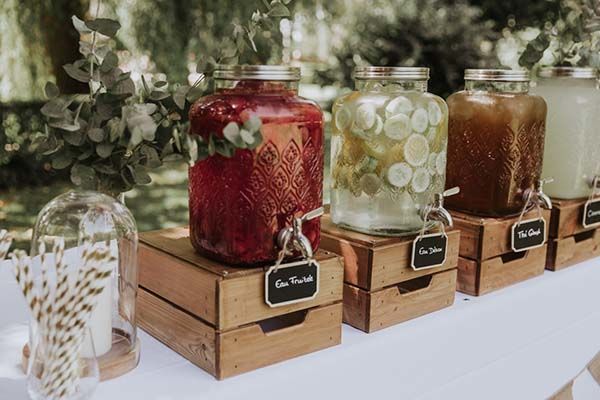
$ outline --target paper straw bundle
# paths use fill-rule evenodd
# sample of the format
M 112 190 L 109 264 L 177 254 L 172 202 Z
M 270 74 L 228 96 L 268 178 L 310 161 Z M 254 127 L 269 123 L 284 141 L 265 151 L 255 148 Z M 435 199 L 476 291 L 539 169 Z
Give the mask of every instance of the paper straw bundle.
M 0 230 L 0 263 L 5 258 L 12 242 L 12 239 L 6 230 Z
M 46 253 L 45 245 L 41 244 L 38 250 L 40 255 L 41 273 L 39 283 L 33 280 L 31 260 L 23 251 L 15 251 L 11 256 L 15 276 L 37 324 L 38 331 L 43 334 L 33 346 L 31 357 L 35 357 L 36 346 L 44 363 L 41 373 L 41 390 L 44 397 L 54 400 L 66 399 L 73 394 L 76 389 L 80 373 L 79 358 L 86 327 L 98 295 L 102 292 L 110 276 L 112 263 L 115 259 L 110 253 L 109 244 L 84 242 L 80 264 L 76 280 L 69 279 L 67 268 L 64 262 L 64 241 L 58 240 L 53 247 L 54 258 L 51 262 Z M 0 239 L 0 251 L 3 249 Z M 56 279 L 49 279 L 53 274 Z

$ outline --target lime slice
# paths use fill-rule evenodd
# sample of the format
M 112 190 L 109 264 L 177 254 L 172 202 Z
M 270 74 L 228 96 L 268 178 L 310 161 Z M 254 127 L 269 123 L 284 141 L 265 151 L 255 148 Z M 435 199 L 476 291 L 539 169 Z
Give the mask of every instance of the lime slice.
M 434 175 L 436 172 L 436 167 L 437 153 L 431 153 L 428 158 L 427 166 L 428 172 L 432 175 Z
M 446 167 L 446 151 L 439 153 L 436 159 L 436 171 L 439 175 L 443 175 L 445 173 Z
M 442 111 L 439 105 L 434 101 L 430 101 L 428 104 L 428 115 L 429 123 L 434 126 L 435 126 L 439 125 L 441 121 L 443 116 Z
M 390 184 L 396 187 L 400 188 L 406 186 L 410 181 L 412 177 L 413 173 L 412 169 L 406 162 L 400 162 L 402 163 L 397 163 L 390 166 L 387 172 L 387 179 Z
M 426 130 L 429 124 L 429 120 L 428 113 L 424 108 L 419 108 L 413 112 L 411 119 L 411 125 L 413 130 L 417 132 L 422 133 Z
M 386 119 L 396 115 L 401 114 L 409 115 L 414 108 L 411 100 L 403 96 L 399 96 L 389 101 L 385 108 L 385 113 Z
M 390 138 L 396 140 L 402 140 L 408 136 L 411 132 L 411 125 L 410 118 L 403 114 L 397 114 L 387 119 L 384 124 L 383 128 L 386 135 Z
M 385 156 L 388 149 L 385 145 L 380 142 L 372 141 L 363 141 L 362 147 L 366 154 L 377 159 L 383 159 Z
M 382 181 L 375 173 L 369 173 L 364 175 L 360 179 L 360 184 L 363 192 L 370 196 L 372 196 L 378 193 L 382 185 Z
M 431 178 L 429 173 L 426 168 L 419 168 L 414 171 L 411 183 L 412 190 L 416 193 L 421 193 L 425 191 L 429 186 L 431 182 Z
M 371 137 L 379 135 L 382 132 L 384 125 L 382 118 L 378 115 L 376 115 L 375 122 L 373 126 L 368 130 L 366 131 L 369 136 Z
M 364 103 L 357 107 L 356 112 L 355 119 L 355 123 L 358 128 L 365 130 L 372 128 L 375 123 L 376 119 L 376 109 L 374 105 L 368 103 Z
M 417 134 L 412 134 L 407 140 L 404 146 L 404 155 L 405 159 L 410 165 L 415 166 L 420 166 L 427 162 L 429 154 L 429 145 L 426 138 L 424 136 Z
M 335 123 L 336 128 L 341 132 L 345 130 L 351 125 L 352 119 L 352 115 L 349 109 L 345 106 L 341 106 L 336 112 L 334 117 Z

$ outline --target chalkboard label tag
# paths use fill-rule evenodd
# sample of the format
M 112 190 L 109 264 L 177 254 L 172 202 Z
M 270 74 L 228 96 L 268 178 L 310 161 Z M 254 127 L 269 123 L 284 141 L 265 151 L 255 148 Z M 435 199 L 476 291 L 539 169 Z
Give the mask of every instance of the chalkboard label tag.
M 519 252 L 543 246 L 546 241 L 546 223 L 545 219 L 541 218 L 539 219 L 535 219 L 527 220 L 515 223 L 512 227 L 511 240 L 511 246 L 514 252 Z
M 584 207 L 583 222 L 583 226 L 586 228 L 594 227 L 595 226 L 600 225 L 600 199 L 596 199 L 594 200 L 590 200 L 586 202 Z
M 265 275 L 265 303 L 271 307 L 276 307 L 311 300 L 317 296 L 319 289 L 319 271 L 320 267 L 317 261 L 311 259 L 282 264 L 277 267 L 273 266 L 269 268 Z
M 447 247 L 447 234 L 443 233 L 436 233 L 419 236 L 413 241 L 411 261 L 411 267 L 415 270 L 419 270 L 436 267 L 441 265 L 446 261 Z

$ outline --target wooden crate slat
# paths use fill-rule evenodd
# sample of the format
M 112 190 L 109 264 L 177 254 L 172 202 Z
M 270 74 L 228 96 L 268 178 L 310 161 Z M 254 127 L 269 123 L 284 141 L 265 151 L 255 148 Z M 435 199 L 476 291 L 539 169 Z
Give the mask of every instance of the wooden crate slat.
M 138 252 L 139 274 L 139 284 L 149 290 L 156 293 L 193 314 L 214 325 L 217 325 L 217 283 L 220 278 L 218 275 L 197 267 L 169 254 L 140 242 Z
M 315 299 L 308 301 L 272 308 L 267 305 L 264 300 L 264 274 L 257 274 L 229 279 L 219 280 L 219 321 L 218 326 L 220 330 L 226 330 L 252 322 L 308 308 L 341 300 L 343 296 L 343 277 L 344 271 L 342 263 L 338 257 L 332 257 L 328 254 L 321 253 L 324 257 L 317 257 L 320 261 L 319 293 Z
M 147 234 L 143 234 L 143 240 L 140 246 L 139 269 L 139 285 L 153 292 L 214 326 L 219 330 L 228 330 L 252 322 L 291 312 L 341 300 L 343 295 L 342 285 L 344 269 L 340 259 L 334 254 L 321 250 L 316 253 L 315 257 L 320 263 L 320 288 L 317 297 L 310 301 L 272 308 L 264 302 L 264 268 L 249 268 L 247 273 L 241 273 L 238 268 L 223 267 L 213 268 L 214 262 L 195 254 L 188 237 L 180 236 L 186 233 L 187 229 L 171 229 L 164 232 L 166 240 L 160 240 L 161 234 L 157 232 L 151 232 L 153 246 L 146 243 Z M 161 244 L 172 247 L 157 248 L 153 245 Z M 229 269 L 235 272 L 228 273 Z
M 339 229 L 330 223 L 322 225 L 322 233 L 321 248 L 340 254 L 344 260 L 344 281 L 366 290 L 377 290 L 404 281 L 446 270 L 456 267 L 458 260 L 458 247 L 460 239 L 460 233 L 456 230 L 447 231 L 448 239 L 448 253 L 445 263 L 441 266 L 429 269 L 413 270 L 410 265 L 410 260 L 412 249 L 412 242 L 416 236 L 393 238 L 380 238 Z
M 512 225 L 518 221 L 519 216 L 514 216 L 502 218 L 484 217 L 475 216 L 460 212 L 452 211 L 452 215 L 455 222 L 455 227 L 461 231 L 461 237 L 460 256 L 478 260 L 484 260 L 511 252 L 510 235 Z M 532 210 L 524 215 L 523 220 L 535 218 L 539 215 L 537 210 Z M 548 228 L 550 225 L 550 210 L 542 210 L 542 215 L 547 223 Z
M 557 200 L 553 199 L 552 220 L 550 226 L 550 237 L 561 239 L 595 228 L 584 228 L 582 224 L 583 212 L 584 206 L 588 199 L 564 200 Z
M 415 282 L 415 280 L 402 282 L 397 285 L 373 291 L 367 291 L 345 283 L 344 308 L 344 322 L 366 332 L 372 332 L 415 318 L 441 309 L 452 305 L 454 301 L 457 275 L 456 269 L 451 269 L 433 274 L 428 277 L 423 277 L 415 279 L 430 278 L 429 282 L 426 287 L 421 288 L 405 293 L 403 289 L 409 282 Z
M 546 265 L 547 269 L 555 271 L 560 270 L 592 258 L 600 256 L 600 228 L 593 231 L 586 231 L 561 239 L 551 239 L 549 243 L 549 247 Z
M 479 280 L 479 275 L 480 269 L 477 261 L 468 258 L 460 257 L 459 256 L 458 265 L 457 290 L 464 293 L 475 296 L 478 296 Z
M 254 324 L 219 334 L 219 355 L 220 365 L 218 378 L 222 379 L 309 353 L 324 349 L 341 343 L 342 303 L 338 302 L 330 305 L 309 309 L 303 322 L 295 325 L 272 332 L 264 332 L 258 324 Z
M 139 326 L 151 335 L 194 364 L 213 375 L 217 374 L 216 345 L 216 332 L 214 328 L 144 289 L 138 289 L 137 307 L 137 321 Z

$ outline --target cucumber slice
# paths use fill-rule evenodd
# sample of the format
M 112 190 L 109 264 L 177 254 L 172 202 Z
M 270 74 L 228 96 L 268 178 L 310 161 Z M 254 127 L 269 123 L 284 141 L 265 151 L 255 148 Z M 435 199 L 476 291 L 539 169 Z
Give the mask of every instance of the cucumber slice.
M 400 141 L 410 135 L 411 131 L 411 122 L 409 117 L 403 114 L 398 114 L 391 117 L 386 120 L 383 128 L 386 135 L 391 139 Z
M 383 143 L 375 141 L 363 141 L 362 147 L 366 154 L 379 160 L 383 159 L 388 151 L 387 147 Z
M 434 101 L 430 101 L 428 104 L 428 115 L 429 123 L 434 126 L 435 126 L 439 125 L 443 117 L 442 111 L 439 105 Z
M 336 112 L 334 118 L 336 128 L 341 132 L 345 131 L 351 125 L 352 121 L 352 115 L 350 111 L 347 106 L 341 106 Z
M 430 150 L 428 141 L 423 135 L 417 134 L 412 134 L 407 140 L 404 146 L 404 155 L 405 159 L 410 165 L 415 166 L 421 166 L 427 162 Z
M 376 194 L 380 191 L 382 185 L 382 181 L 375 173 L 369 173 L 364 175 L 360 178 L 360 182 L 362 190 L 366 195 L 372 196 Z
M 413 113 L 411 117 L 411 125 L 413 130 L 419 133 L 423 133 L 429 125 L 429 121 L 428 112 L 423 108 L 417 108 Z
M 445 150 L 444 152 L 439 153 L 436 159 L 436 171 L 439 175 L 443 175 L 445 173 L 446 167 L 446 160 L 447 158 Z
M 426 168 L 419 168 L 415 170 L 412 178 L 411 185 L 413 192 L 417 193 L 421 193 L 425 191 L 430 185 L 431 181 L 431 177 L 429 173 Z
M 386 118 L 391 118 L 391 117 L 399 114 L 410 115 L 410 114 L 414 108 L 413 104 L 411 100 L 403 96 L 399 96 L 389 101 L 385 108 L 385 114 Z
M 382 118 L 378 115 L 376 115 L 375 122 L 373 126 L 368 130 L 366 131 L 369 136 L 372 137 L 379 135 L 382 132 L 384 125 Z
M 396 187 L 401 188 L 405 186 L 410 182 L 413 175 L 413 171 L 411 167 L 405 162 L 400 162 L 402 163 L 397 163 L 390 166 L 387 172 L 387 179 L 390 184 Z
M 364 103 L 357 107 L 355 115 L 355 123 L 358 128 L 365 130 L 372 128 L 376 121 L 376 109 L 374 105 L 369 103 Z

